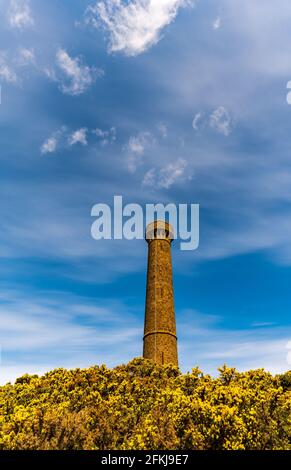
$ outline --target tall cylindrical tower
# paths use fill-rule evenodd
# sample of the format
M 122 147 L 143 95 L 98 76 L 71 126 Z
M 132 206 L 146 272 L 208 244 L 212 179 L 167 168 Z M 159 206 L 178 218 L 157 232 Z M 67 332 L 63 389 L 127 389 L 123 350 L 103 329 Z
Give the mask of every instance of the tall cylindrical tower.
M 143 357 L 151 360 L 159 364 L 169 364 L 178 365 L 177 342 L 174 303 L 171 251 L 171 244 L 174 238 L 172 226 L 166 222 L 162 221 L 155 221 L 147 226 L 146 231 L 146 240 L 148 244 L 148 265 L 147 278 L 146 301 L 144 333 L 144 342 Z

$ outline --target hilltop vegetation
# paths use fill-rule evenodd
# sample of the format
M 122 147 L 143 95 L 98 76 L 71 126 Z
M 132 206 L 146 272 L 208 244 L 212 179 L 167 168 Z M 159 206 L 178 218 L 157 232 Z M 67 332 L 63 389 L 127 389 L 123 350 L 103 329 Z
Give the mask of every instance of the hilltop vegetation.
M 240 373 L 231 368 L 222 367 L 218 378 L 213 378 L 195 369 L 189 374 L 182 375 L 178 369 L 170 366 L 162 367 L 141 359 L 136 359 L 129 363 L 111 370 L 104 366 L 72 370 L 57 369 L 41 377 L 26 375 L 18 379 L 14 385 L 8 384 L 0 388 L 0 449 L 99 449 L 103 450 L 124 449 L 214 449 L 291 449 L 291 372 L 276 376 L 261 370 Z

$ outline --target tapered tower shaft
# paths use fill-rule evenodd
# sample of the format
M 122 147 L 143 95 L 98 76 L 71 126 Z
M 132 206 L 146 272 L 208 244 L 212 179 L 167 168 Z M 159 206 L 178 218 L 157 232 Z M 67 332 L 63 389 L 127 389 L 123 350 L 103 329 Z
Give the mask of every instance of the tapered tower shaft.
M 144 345 L 143 354 L 144 358 L 149 359 L 158 364 L 169 364 L 178 365 L 177 342 L 174 303 L 171 251 L 171 244 L 173 240 L 173 232 L 172 228 L 168 223 L 161 221 L 157 221 L 148 225 L 146 232 L 146 240 L 148 244 L 148 262 L 145 317 L 144 334 Z

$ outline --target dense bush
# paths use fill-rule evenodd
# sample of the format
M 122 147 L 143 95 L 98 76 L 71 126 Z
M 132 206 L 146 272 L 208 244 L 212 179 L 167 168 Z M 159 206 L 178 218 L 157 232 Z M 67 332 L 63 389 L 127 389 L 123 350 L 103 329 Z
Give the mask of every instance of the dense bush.
M 104 366 L 72 370 L 59 369 L 48 373 L 42 377 L 26 375 L 18 379 L 14 385 L 9 384 L 0 388 L 0 449 L 155 449 L 291 449 L 291 372 L 275 377 L 261 369 L 240 373 L 225 366 L 221 368 L 219 378 L 213 378 L 194 368 L 191 374 L 182 375 L 174 366 L 161 367 L 143 359 L 136 359 L 126 365 L 110 370 Z

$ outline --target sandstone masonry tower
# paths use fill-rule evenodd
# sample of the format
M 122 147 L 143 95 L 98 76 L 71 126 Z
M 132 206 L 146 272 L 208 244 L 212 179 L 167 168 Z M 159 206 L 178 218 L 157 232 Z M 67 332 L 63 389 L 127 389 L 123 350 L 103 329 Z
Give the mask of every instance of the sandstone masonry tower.
M 172 226 L 164 221 L 155 221 L 147 226 L 146 231 L 146 240 L 148 244 L 148 263 L 145 318 L 144 333 L 144 342 L 143 357 L 151 360 L 159 364 L 169 364 L 178 365 L 177 343 L 173 287 L 172 272 L 171 249 L 171 244 L 174 238 Z

